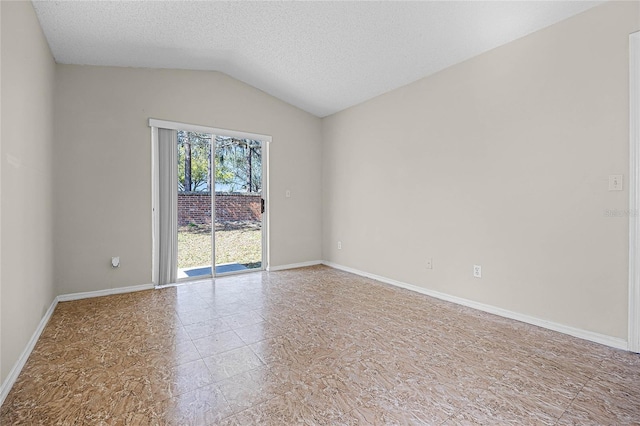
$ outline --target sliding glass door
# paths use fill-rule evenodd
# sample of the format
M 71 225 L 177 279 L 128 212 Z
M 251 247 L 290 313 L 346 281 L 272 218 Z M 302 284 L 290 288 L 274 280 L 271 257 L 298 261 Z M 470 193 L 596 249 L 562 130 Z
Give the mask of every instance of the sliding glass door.
M 264 208 L 263 187 L 262 141 L 193 131 L 178 130 L 177 135 L 177 279 L 191 279 L 263 268 L 263 212 Z
M 262 142 L 258 140 L 233 138 L 233 137 L 217 135 L 215 139 L 215 181 L 214 214 L 215 224 L 214 237 L 216 274 L 257 269 L 261 269 L 263 265 L 263 191 Z
M 178 248 L 177 257 L 178 279 L 182 279 L 212 275 L 212 262 L 214 249 L 212 234 L 212 201 L 211 197 L 213 185 L 212 174 L 212 145 L 214 137 L 212 134 L 180 130 L 177 133 L 177 211 L 178 223 L 177 234 Z

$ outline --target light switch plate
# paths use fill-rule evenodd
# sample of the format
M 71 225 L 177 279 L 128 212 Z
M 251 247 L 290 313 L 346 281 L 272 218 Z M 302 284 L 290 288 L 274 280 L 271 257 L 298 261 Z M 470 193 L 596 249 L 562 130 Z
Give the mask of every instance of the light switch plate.
M 609 186 L 608 190 L 611 191 L 619 191 L 623 190 L 623 175 L 609 175 Z

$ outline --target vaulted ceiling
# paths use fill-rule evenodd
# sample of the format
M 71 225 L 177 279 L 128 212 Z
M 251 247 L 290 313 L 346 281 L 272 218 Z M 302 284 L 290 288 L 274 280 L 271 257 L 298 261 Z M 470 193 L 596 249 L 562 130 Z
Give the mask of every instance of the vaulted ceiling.
M 220 71 L 320 117 L 329 115 L 426 76 L 589 9 L 603 1 L 379 1 L 294 2 L 154 1 L 32 1 L 55 60 L 59 63 L 115 66 L 210 70 Z

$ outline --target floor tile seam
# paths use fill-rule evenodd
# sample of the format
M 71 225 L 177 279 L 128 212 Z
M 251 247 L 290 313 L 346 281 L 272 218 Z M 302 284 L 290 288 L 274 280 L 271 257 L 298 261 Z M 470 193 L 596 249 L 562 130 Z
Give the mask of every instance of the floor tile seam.
M 234 331 L 232 329 L 228 329 L 218 330 L 209 334 L 193 338 L 187 329 L 186 331 L 186 327 L 190 327 L 188 325 L 185 327 L 185 331 L 190 340 L 194 341 L 198 340 L 212 336 L 216 334 L 222 333 L 230 331 Z
M 440 342 L 431 341 L 430 345 L 434 345 L 442 349 L 447 351 L 451 350 L 453 355 L 457 355 L 461 356 L 463 355 L 459 355 L 460 352 L 469 348 L 477 344 L 478 340 L 473 341 L 458 347 L 456 343 L 449 345 L 444 345 Z M 424 335 L 428 333 L 424 333 L 420 335 Z M 419 336 L 414 336 L 417 337 Z
M 338 356 L 341 357 L 349 352 L 349 348 L 345 348 L 338 350 Z M 340 333 L 338 337 L 349 340 L 348 339 L 348 337 L 346 334 L 342 333 Z M 376 327 L 372 327 L 360 332 L 361 333 L 366 333 L 366 332 L 374 329 Z M 328 347 L 325 349 L 329 349 Z M 282 329 L 282 327 L 279 328 Z
M 164 397 L 160 399 L 157 399 L 157 394 L 152 392 L 152 399 L 153 403 L 148 406 L 154 406 L 161 403 L 179 396 L 194 392 L 207 387 L 214 386 L 220 393 L 224 399 L 224 396 L 219 387 L 218 384 L 212 381 L 212 382 L 199 386 L 193 388 L 185 391 L 173 392 L 170 393 L 170 396 Z M 225 403 L 227 402 L 225 397 Z
M 275 395 L 263 401 L 253 404 L 248 407 L 241 410 L 237 412 L 234 412 L 234 411 L 226 397 L 222 391 L 221 393 L 222 395 L 225 400 L 229 406 L 232 414 L 229 416 L 225 417 L 225 419 L 231 417 L 240 415 L 240 414 L 250 410 L 262 404 L 264 404 L 273 400 L 279 397 L 284 397 L 284 394 L 279 393 L 275 393 Z
M 250 370 L 245 370 L 239 373 L 234 374 L 221 380 L 217 381 L 214 379 L 214 375 L 209 366 L 205 360 L 207 358 L 211 358 L 217 355 L 217 354 L 202 359 L 202 360 L 207 368 L 211 377 L 213 380 L 212 384 L 217 384 L 225 380 L 227 380 L 240 375 L 245 374 L 258 369 L 261 368 L 265 367 L 269 368 L 269 367 L 263 360 L 256 356 L 258 358 L 262 365 L 257 366 L 249 369 Z
M 250 346 L 257 343 L 264 341 L 262 340 L 267 340 L 267 338 L 252 342 L 248 342 L 240 336 L 240 338 L 246 346 Z M 277 336 L 272 336 L 274 337 L 278 337 L 279 335 Z
M 67 334 L 71 332 L 74 333 L 88 333 L 86 332 L 95 328 L 95 324 L 88 324 L 84 322 L 80 324 L 55 324 L 47 323 L 43 329 L 40 338 L 44 340 L 51 337 L 52 335 Z
M 577 373 L 573 371 L 568 371 L 563 369 L 562 365 L 556 361 L 548 358 L 543 358 L 551 367 L 556 369 L 566 375 L 575 379 L 585 379 L 584 384 L 590 381 L 595 375 L 585 374 L 582 369 Z M 525 370 L 534 369 L 539 372 L 542 369 L 539 367 L 530 365 L 525 362 L 531 359 L 529 356 L 526 360 L 518 361 L 515 367 L 519 367 Z
M 334 368 L 332 372 L 321 376 L 316 380 L 320 380 L 323 379 L 332 375 L 338 375 L 344 379 L 348 379 L 347 375 L 342 375 Z M 359 360 L 355 360 L 350 362 L 344 363 L 340 363 L 340 367 L 341 366 L 343 370 L 345 370 L 349 367 L 354 366 L 363 360 L 360 359 Z M 361 377 L 360 373 L 357 377 Z M 388 389 L 385 390 L 388 391 Z
M 510 398 L 507 398 L 503 396 L 503 398 L 502 398 L 508 405 L 512 407 L 519 408 Z M 555 419 L 554 425 L 556 425 L 561 418 L 568 409 L 570 406 L 570 404 L 568 404 L 566 409 L 556 418 Z M 490 393 L 495 397 L 499 398 L 501 396 L 492 391 L 493 390 L 487 389 L 489 390 L 485 391 Z M 544 412 L 544 414 L 550 417 L 556 417 L 551 414 L 546 412 Z M 483 406 L 489 409 L 489 407 L 488 407 L 483 404 Z M 530 400 L 529 396 L 526 398 Z
M 187 333 L 188 338 L 189 336 L 189 341 L 191 342 L 197 353 L 199 357 L 199 359 L 203 361 L 204 363 L 204 358 L 200 350 L 195 343 L 194 339 L 192 339 L 188 332 Z M 195 339 L 195 340 L 199 340 L 197 339 Z
M 215 316 L 212 318 L 217 318 L 221 317 L 219 315 L 215 315 L 215 312 L 212 312 L 210 308 L 200 308 L 196 309 L 183 311 L 179 311 L 178 309 L 173 310 L 176 312 L 176 316 L 180 317 L 183 316 L 188 316 L 198 312 L 199 311 L 204 311 L 209 314 Z
M 265 365 L 269 365 L 269 364 L 252 346 L 256 345 L 256 344 L 270 339 L 266 338 L 252 344 L 248 344 L 246 345 Z
M 354 408 L 348 412 L 346 414 L 352 417 L 353 418 L 358 418 L 359 422 L 358 421 L 358 425 L 362 425 L 363 424 L 369 426 L 373 426 L 374 424 L 375 423 L 371 423 L 363 419 L 361 419 L 356 415 L 358 408 L 359 407 L 356 407 Z M 363 422 L 365 423 L 360 423 Z
M 205 361 L 203 360 L 205 359 L 201 357 L 199 353 L 198 354 L 198 358 L 196 359 L 187 360 L 174 363 L 165 363 L 164 365 L 169 368 L 175 368 L 183 366 L 187 364 L 195 362 L 199 360 Z M 155 366 L 150 364 L 145 364 L 146 368 L 150 369 L 155 368 Z M 196 350 L 197 352 L 197 347 Z
M 240 336 L 235 333 L 235 330 L 230 328 L 227 330 L 219 330 L 210 334 L 200 337 L 193 339 L 186 329 L 186 327 L 191 326 L 198 323 L 192 323 L 194 324 L 189 324 L 185 326 L 183 325 L 187 334 L 192 341 L 199 340 L 218 334 L 226 333 L 232 331 L 236 334 L 236 336 L 240 338 Z
M 237 313 L 233 314 L 223 315 L 219 315 L 213 318 L 217 319 L 222 320 L 224 321 L 227 318 L 235 315 L 242 314 L 240 313 Z
M 88 320 L 95 320 L 98 315 L 98 311 L 93 312 L 89 312 L 82 315 L 73 315 L 68 313 L 58 312 L 54 311 L 54 312 L 46 325 L 53 325 L 57 322 L 63 321 L 63 323 L 74 322 L 84 322 Z
M 503 383 L 502 380 L 513 368 L 506 371 L 499 377 L 495 377 L 492 379 L 488 380 L 486 385 L 480 387 L 476 386 L 474 388 L 473 395 L 467 398 L 469 401 L 471 403 L 479 397 L 482 393 L 486 391 L 490 391 L 491 387 L 499 383 Z M 447 376 L 445 376 L 440 373 L 436 372 L 439 377 L 443 377 L 446 379 Z M 444 380 L 440 383 L 446 383 Z
M 457 417 L 461 414 L 467 411 L 467 409 L 470 405 L 474 403 L 474 401 L 470 400 L 469 401 L 469 402 L 465 405 L 457 409 L 455 412 L 442 422 L 440 424 L 442 425 L 453 419 Z M 482 392 L 478 394 L 479 396 Z
M 260 321 L 255 323 L 246 324 L 239 326 L 235 326 L 235 327 L 228 324 L 227 325 L 229 326 L 230 330 L 236 331 L 236 330 L 240 329 L 257 325 L 265 321 Z
M 502 341 L 497 340 L 491 336 L 487 335 L 480 335 L 474 343 L 485 342 L 490 345 L 503 347 L 504 346 Z
M 459 398 L 454 399 L 450 404 L 456 408 L 456 414 L 466 409 L 470 405 L 477 401 L 478 397 L 485 392 L 491 392 L 487 385 L 487 387 L 474 387 L 472 393 L 467 394 L 463 392 L 457 395 Z M 452 386 L 448 383 L 446 381 L 438 382 L 438 384 L 445 388 L 458 392 L 459 391 L 458 386 Z M 461 405 L 456 404 L 456 400 L 463 401 Z
M 605 387 L 607 382 L 618 390 L 640 398 L 640 394 L 637 388 L 635 389 L 627 384 L 625 383 L 618 383 L 609 381 L 605 379 L 604 382 Z M 603 380 L 599 380 L 595 376 L 590 383 L 599 384 L 603 384 Z
M 506 375 L 512 372 L 517 376 L 519 377 L 523 376 L 516 371 L 512 371 L 516 368 L 518 368 L 518 365 L 515 365 L 512 369 L 508 370 L 502 378 L 506 377 Z M 498 384 L 495 380 L 490 386 L 490 387 L 497 384 L 498 385 L 504 386 L 506 387 L 510 387 L 508 383 L 505 381 L 501 381 Z M 535 383 L 537 385 L 541 384 L 534 379 L 536 378 L 531 377 L 528 375 L 526 375 L 526 378 L 531 379 L 531 381 Z M 580 391 L 577 391 L 573 396 L 567 406 L 569 406 L 573 400 Z M 566 389 L 564 386 L 562 389 Z
M 557 419 L 555 424 L 557 425 L 565 414 L 570 410 L 574 403 L 574 402 L 579 395 L 583 390 L 593 379 L 589 378 L 580 388 L 574 395 L 570 402 L 568 403 L 566 408 L 561 415 Z
M 493 392 L 490 388 L 496 385 L 505 384 L 504 380 L 507 375 L 513 371 L 517 366 L 517 364 L 512 367 L 504 372 L 499 378 L 497 377 L 492 380 L 487 386 L 487 387 L 476 395 L 475 399 L 477 399 L 484 391 L 492 393 L 495 396 L 497 396 L 495 392 Z
M 195 349 L 197 354 L 198 354 L 198 359 L 195 359 L 190 361 L 186 361 L 181 363 L 167 365 L 171 368 L 179 367 L 179 366 L 200 360 L 200 361 L 204 362 L 204 358 L 200 352 L 200 351 L 187 331 L 185 329 L 185 332 L 191 343 Z M 143 358 L 148 359 L 148 356 Z M 207 366 L 207 371 L 209 371 L 209 369 Z M 181 321 L 179 317 L 178 319 L 180 321 Z M 181 326 L 184 328 L 184 325 Z M 154 351 L 149 351 L 152 352 L 156 352 Z M 151 366 L 148 367 L 151 368 Z M 211 374 L 211 372 L 208 373 Z M 206 367 L 206 362 L 205 365 Z
M 230 417 L 236 414 L 233 411 L 230 403 L 218 384 L 214 382 L 213 382 L 206 385 L 201 386 L 189 392 L 194 392 L 200 389 L 211 386 L 215 386 L 216 389 L 227 405 L 228 408 L 230 413 L 229 416 L 223 417 L 226 418 Z M 182 394 L 189 393 L 185 392 L 174 396 L 178 396 Z
M 226 353 L 235 350 L 245 347 L 250 347 L 250 345 L 248 344 L 244 344 L 241 346 L 215 353 L 205 356 L 202 355 L 202 354 L 195 343 L 192 338 L 192 343 L 193 343 L 201 358 L 202 359 L 211 357 Z M 218 334 L 233 332 L 236 337 L 241 341 L 244 343 L 244 342 L 240 336 L 233 330 L 228 330 L 221 332 L 212 334 L 201 338 L 195 339 L 196 340 L 200 340 Z
M 556 424 L 564 414 L 570 407 L 575 396 L 571 400 L 571 401 L 559 404 L 558 406 L 555 402 L 551 404 L 563 411 L 559 414 L 556 419 Z M 545 403 L 543 400 L 534 395 L 528 395 L 523 398 L 537 405 L 540 403 Z M 496 396 L 498 394 L 490 389 L 487 389 Z M 555 401 L 559 401 L 559 397 L 552 400 Z M 549 413 L 545 413 L 552 417 L 556 417 Z M 545 396 L 549 395 L 545 392 Z M 522 395 L 519 392 L 518 395 Z
M 181 326 L 184 327 L 185 327 L 185 325 L 182 320 L 182 318 L 181 318 L 179 313 L 174 308 L 175 315 L 175 319 L 176 317 L 178 321 L 179 321 Z
M 593 376 L 590 378 L 595 378 L 599 372 L 601 372 L 603 368 L 603 365 L 606 359 L 606 356 L 602 354 L 600 362 L 595 370 Z
M 558 425 L 561 420 L 564 416 L 571 408 L 575 399 L 582 390 L 586 384 L 581 387 L 581 388 L 572 399 L 570 403 L 568 404 L 566 409 L 563 412 L 558 418 L 555 424 L 556 425 Z

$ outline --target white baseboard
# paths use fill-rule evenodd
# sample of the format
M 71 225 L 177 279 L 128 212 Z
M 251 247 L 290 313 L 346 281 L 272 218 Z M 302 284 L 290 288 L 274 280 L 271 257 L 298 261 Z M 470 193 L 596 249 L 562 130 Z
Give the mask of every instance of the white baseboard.
M 327 266 L 372 279 L 388 284 L 403 288 L 443 300 L 476 309 L 503 317 L 519 321 L 587 340 L 619 349 L 628 350 L 628 344 L 626 340 L 585 330 L 545 320 L 485 304 L 435 291 L 362 271 L 327 261 L 321 262 Z
M 0 387 L 0 406 L 2 405 L 19 375 L 22 369 L 26 363 L 41 334 L 46 326 L 53 313 L 58 302 L 57 298 L 54 299 L 50 306 L 42 318 L 35 331 L 31 337 L 23 351 L 6 378 Z
M 274 266 L 269 266 L 266 271 L 276 271 L 306 267 L 318 265 L 323 264 L 323 261 L 319 260 L 315 260 L 317 261 L 310 261 L 298 263 L 282 265 Z
M 77 300 L 89 298 L 105 296 L 117 294 L 127 293 L 145 290 L 154 289 L 156 285 L 152 284 L 144 284 L 135 286 L 123 287 L 108 289 L 86 292 L 73 293 L 60 295 L 57 297 L 57 301 L 61 302 Z

